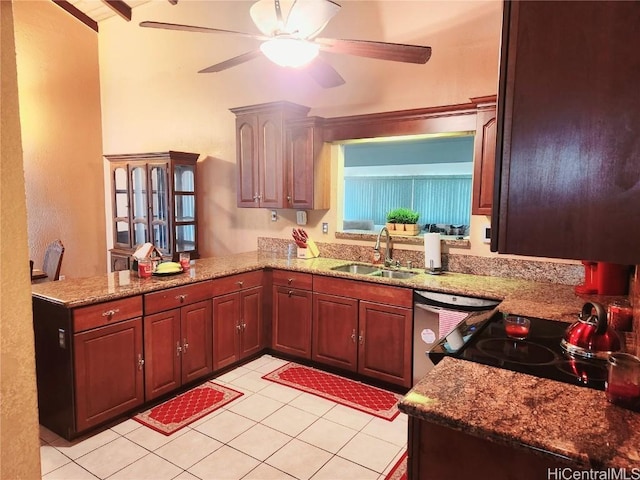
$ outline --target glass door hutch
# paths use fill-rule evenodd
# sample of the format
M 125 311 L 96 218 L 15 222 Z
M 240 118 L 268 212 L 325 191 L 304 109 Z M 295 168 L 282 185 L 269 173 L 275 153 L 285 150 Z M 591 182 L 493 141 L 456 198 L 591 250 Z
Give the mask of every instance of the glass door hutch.
M 112 210 L 113 247 L 110 251 L 110 259 L 111 271 L 130 269 L 131 256 L 137 247 L 147 242 L 152 243 L 166 260 L 175 260 L 180 252 L 190 252 L 192 258 L 198 258 L 196 199 L 196 165 L 199 154 L 173 151 L 149 153 L 113 155 L 104 155 L 110 163 Z

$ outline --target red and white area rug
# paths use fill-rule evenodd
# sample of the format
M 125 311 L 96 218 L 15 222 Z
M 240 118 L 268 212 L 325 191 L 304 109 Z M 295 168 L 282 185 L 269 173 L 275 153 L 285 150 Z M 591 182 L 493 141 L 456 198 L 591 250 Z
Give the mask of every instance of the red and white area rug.
M 406 451 L 397 462 L 389 473 L 385 478 L 385 480 L 407 480 L 407 453 Z
M 242 393 L 227 387 L 211 382 L 207 382 L 139 414 L 135 415 L 133 419 L 146 426 L 166 435 L 170 435 L 175 432 L 243 395 Z
M 331 400 L 335 402 L 367 413 L 391 421 L 399 414 L 397 403 L 402 397 L 391 392 L 348 379 L 326 372 L 294 363 L 289 363 L 262 377 L 262 378 Z

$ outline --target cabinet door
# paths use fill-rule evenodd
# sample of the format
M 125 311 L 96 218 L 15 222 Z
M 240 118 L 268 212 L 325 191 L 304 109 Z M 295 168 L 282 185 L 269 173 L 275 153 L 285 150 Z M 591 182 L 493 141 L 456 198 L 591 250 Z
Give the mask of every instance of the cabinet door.
M 262 286 L 249 289 L 241 292 L 241 318 L 242 336 L 240 344 L 240 359 L 245 358 L 259 351 L 263 348 L 262 330 L 263 304 L 263 288 Z
M 159 249 L 162 254 L 166 255 L 171 252 L 171 244 L 169 224 L 170 224 L 170 218 L 169 187 L 167 175 L 168 166 L 165 162 L 161 164 L 151 164 L 148 166 L 149 176 L 149 202 L 150 224 L 151 235 L 150 242 Z
M 145 370 L 145 393 L 147 401 L 179 388 L 181 384 L 181 353 L 180 308 L 145 316 L 144 321 Z
M 131 248 L 130 213 L 129 184 L 127 164 L 116 164 L 112 165 L 112 207 L 114 238 L 114 247 Z
M 143 403 L 144 399 L 142 356 L 142 320 L 138 318 L 87 331 L 74 335 L 75 400 L 76 404 L 76 431 L 81 431 L 106 421 Z
M 287 154 L 287 208 L 304 209 L 314 209 L 313 201 L 314 157 L 315 152 L 314 145 L 314 130 L 312 126 L 292 126 L 287 128 L 286 142 Z
M 148 185 L 146 165 L 137 165 L 130 168 L 131 199 L 130 197 L 131 210 L 132 236 L 133 246 L 141 245 L 149 241 L 148 222 Z
M 180 312 L 181 320 L 181 331 L 182 359 L 181 369 L 182 375 L 182 383 L 184 384 L 206 375 L 212 372 L 212 344 L 213 340 L 212 329 L 212 308 L 211 299 L 183 307 Z
M 237 118 L 236 122 L 238 183 L 237 186 L 237 203 L 238 207 L 258 207 L 259 184 L 258 139 L 258 122 L 257 115 L 242 115 Z
M 493 197 L 495 176 L 495 158 L 497 135 L 496 104 L 479 108 L 477 115 L 476 130 L 474 144 L 474 164 L 473 187 L 472 215 L 485 215 L 490 216 L 492 213 Z
M 328 295 L 324 294 L 314 293 L 313 300 L 313 330 L 312 359 L 321 363 L 353 371 L 357 371 L 358 325 L 358 300 L 354 299 Z
M 220 296 L 213 298 L 213 356 L 214 360 L 213 365 L 214 370 L 218 370 L 234 363 L 239 360 L 239 351 L 241 327 L 240 322 L 241 307 L 240 300 L 240 293 L 237 292 Z
M 412 331 L 412 310 L 364 301 L 360 301 L 359 310 L 359 331 L 358 372 L 364 375 L 408 387 L 411 387 Z
M 173 168 L 173 177 L 174 197 L 173 201 L 175 213 L 175 229 L 174 233 L 175 243 L 174 253 L 183 252 L 193 252 L 197 254 L 196 248 L 197 230 L 196 197 L 196 166 L 192 164 L 176 163 Z
M 272 335 L 272 344 L 274 350 L 302 358 L 311 359 L 311 329 L 312 307 L 312 295 L 310 291 L 294 289 L 281 286 L 273 286 Z
M 624 264 L 640 264 L 638 207 L 640 200 L 637 160 L 640 156 L 637 128 L 640 123 L 640 63 L 637 48 L 640 43 L 640 10 L 637 2 L 530 2 L 506 2 L 502 46 L 498 129 L 501 166 L 500 203 L 492 218 L 492 249 L 504 253 L 571 259 L 596 260 Z M 624 234 L 612 234 L 612 226 L 622 226 Z
M 264 113 L 258 115 L 258 134 L 259 206 L 265 208 L 282 208 L 286 207 L 284 200 L 284 179 L 285 175 L 283 153 L 283 134 L 282 114 L 278 112 Z

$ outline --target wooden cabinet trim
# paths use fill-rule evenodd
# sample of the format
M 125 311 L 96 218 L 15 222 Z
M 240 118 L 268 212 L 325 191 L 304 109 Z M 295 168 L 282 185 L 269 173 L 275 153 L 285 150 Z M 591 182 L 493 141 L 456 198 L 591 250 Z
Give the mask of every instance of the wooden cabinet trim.
M 144 310 L 146 315 L 183 306 L 211 298 L 211 289 L 212 280 L 165 289 L 150 293 L 144 295 Z
M 211 296 L 218 296 L 263 285 L 264 273 L 263 269 L 214 279 L 212 282 Z
M 311 290 L 313 286 L 313 275 L 308 273 L 303 273 L 294 271 L 282 270 L 273 270 L 272 275 L 272 281 L 273 285 L 281 286 L 291 288 L 297 288 Z
M 313 275 L 313 291 L 332 295 L 352 297 L 368 301 L 409 308 L 413 308 L 413 289 L 386 285 L 382 285 L 361 281 L 318 275 Z
M 136 296 L 77 308 L 72 311 L 74 332 L 78 333 L 87 330 L 115 323 L 132 318 L 142 316 L 143 309 L 142 300 L 142 296 Z

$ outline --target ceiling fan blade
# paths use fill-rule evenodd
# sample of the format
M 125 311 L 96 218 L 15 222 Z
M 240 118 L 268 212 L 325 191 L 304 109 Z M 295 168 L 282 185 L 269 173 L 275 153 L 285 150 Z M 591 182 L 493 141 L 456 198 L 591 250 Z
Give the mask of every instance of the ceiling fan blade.
M 264 36 L 229 30 L 219 29 L 206 27 L 187 25 L 169 23 L 150 21 L 144 21 L 139 24 L 142 27 L 173 30 L 188 31 L 202 33 L 221 33 L 237 35 L 263 41 L 270 39 Z
M 324 38 L 317 38 L 313 41 L 320 45 L 321 50 L 334 53 L 346 54 L 371 58 L 409 63 L 423 64 L 427 62 L 431 55 L 431 47 L 371 41 Z
M 250 7 L 250 15 L 258 29 L 265 35 L 273 36 L 283 34 L 291 35 L 297 38 L 306 39 L 318 34 L 326 25 L 331 18 L 338 12 L 341 7 L 331 0 L 259 0 Z
M 201 70 L 197 73 L 213 73 L 221 71 L 235 66 L 249 61 L 262 55 L 261 50 L 254 50 L 237 56 L 224 61 Z
M 346 82 L 335 69 L 328 63 L 319 57 L 316 57 L 310 64 L 305 67 L 306 72 L 321 86 L 324 88 L 332 88 L 342 85 Z

